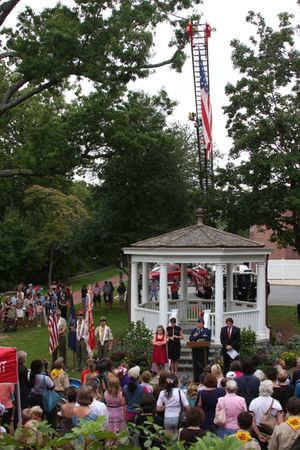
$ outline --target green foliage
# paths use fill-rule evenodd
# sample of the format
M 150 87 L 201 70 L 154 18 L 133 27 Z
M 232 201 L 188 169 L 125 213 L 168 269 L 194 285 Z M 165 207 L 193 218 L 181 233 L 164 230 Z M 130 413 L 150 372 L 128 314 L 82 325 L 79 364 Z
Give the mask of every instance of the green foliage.
M 268 26 L 262 16 L 250 12 L 246 20 L 256 28 L 256 33 L 250 37 L 250 43 L 242 43 L 236 39 L 232 41 L 232 58 L 234 67 L 241 73 L 237 82 L 227 84 L 226 89 L 229 104 L 223 108 L 228 117 L 227 126 L 228 133 L 233 141 L 228 165 L 220 170 L 216 178 L 217 193 L 212 199 L 212 207 L 216 214 L 216 219 L 221 216 L 225 222 L 229 231 L 246 230 L 253 224 L 264 225 L 273 231 L 273 239 L 283 246 L 291 245 L 300 253 L 300 180 L 299 161 L 300 117 L 299 96 L 300 74 L 299 68 L 300 54 L 297 42 L 298 25 L 288 13 L 279 14 L 279 25 L 276 30 Z
M 256 338 L 256 332 L 252 330 L 249 325 L 248 329 L 245 328 L 241 329 L 240 349 L 240 353 L 241 357 L 248 356 L 252 356 L 256 353 L 257 349 Z
M 184 444 L 177 441 L 176 436 L 172 436 L 160 427 L 152 423 L 151 418 L 142 426 L 129 426 L 129 432 L 125 431 L 114 433 L 103 430 L 104 417 L 98 417 L 96 421 L 86 421 L 82 420 L 79 426 L 73 428 L 71 432 L 59 438 L 56 434 L 48 425 L 43 422 L 38 423 L 35 429 L 18 428 L 12 437 L 4 433 L 1 442 L 5 445 L 5 449 L 10 450 L 24 449 L 39 450 L 50 450 L 66 448 L 73 450 L 98 450 L 107 448 L 106 439 L 113 443 L 109 447 L 118 450 L 132 450 L 134 447 L 129 437 L 133 434 L 137 436 L 142 431 L 143 435 L 147 437 L 145 447 L 156 449 L 152 445 L 153 441 L 158 439 L 163 443 L 165 450 L 184 450 Z M 209 432 L 207 435 L 200 439 L 194 444 L 190 445 L 190 450 L 239 450 L 241 443 L 234 437 L 225 437 L 223 440 Z M 152 431 L 148 430 L 147 425 L 151 425 Z M 38 435 L 38 439 L 33 438 Z
M 300 336 L 298 335 L 294 335 L 290 337 L 285 344 L 285 349 L 287 350 L 300 351 Z
M 293 351 L 289 350 L 291 351 L 285 351 L 280 355 L 283 360 L 285 361 L 286 367 L 286 368 L 290 368 L 295 366 L 296 364 L 296 359 L 299 354 L 299 352 Z
M 151 359 L 152 349 L 152 333 L 146 326 L 144 320 L 142 321 L 138 320 L 137 322 L 131 322 L 129 328 L 122 341 L 127 354 L 128 362 L 129 366 L 138 365 L 144 368 L 149 368 Z

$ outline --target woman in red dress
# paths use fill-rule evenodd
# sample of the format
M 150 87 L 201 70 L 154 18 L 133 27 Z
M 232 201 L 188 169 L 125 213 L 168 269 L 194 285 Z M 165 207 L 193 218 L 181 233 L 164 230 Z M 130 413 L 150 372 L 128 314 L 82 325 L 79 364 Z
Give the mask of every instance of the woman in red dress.
M 167 353 L 167 338 L 166 336 L 164 327 L 159 325 L 153 338 L 153 352 L 152 361 L 157 367 L 159 373 L 162 369 L 164 369 L 164 365 L 168 362 Z

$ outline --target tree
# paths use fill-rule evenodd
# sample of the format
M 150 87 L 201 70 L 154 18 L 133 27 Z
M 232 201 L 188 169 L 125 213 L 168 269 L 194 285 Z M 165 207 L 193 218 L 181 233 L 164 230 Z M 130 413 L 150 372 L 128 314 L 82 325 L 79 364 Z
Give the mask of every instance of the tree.
M 196 183 L 197 171 L 196 154 L 188 132 L 178 125 L 168 126 L 166 121 L 167 113 L 171 111 L 173 105 L 164 92 L 154 96 L 131 92 L 115 118 L 114 126 L 106 136 L 112 151 L 117 151 L 113 157 L 105 160 L 103 165 L 99 167 L 100 185 L 94 188 L 97 214 L 93 218 L 89 235 L 94 236 L 93 250 L 110 259 L 119 257 L 122 247 L 140 239 L 156 235 L 185 224 L 189 223 L 189 204 L 192 191 Z
M 219 186 L 223 191 L 223 198 L 228 195 L 227 206 L 231 200 L 231 213 L 236 226 L 246 227 L 252 224 L 263 224 L 273 230 L 273 237 L 282 245 L 292 245 L 300 255 L 300 155 L 299 151 L 300 133 L 300 54 L 294 43 L 299 26 L 292 26 L 292 16 L 283 12 L 279 17 L 279 27 L 277 31 L 267 26 L 262 16 L 250 12 L 246 20 L 257 27 L 256 36 L 250 37 L 250 45 L 246 45 L 236 40 L 232 41 L 234 67 L 239 70 L 241 77 L 235 84 L 228 84 L 225 89 L 230 103 L 223 109 L 228 116 L 227 128 L 229 135 L 233 140 L 233 145 L 229 155 L 237 162 L 230 162 L 225 170 L 220 170 Z
M 0 90 L 1 95 L 0 116 L 35 95 L 46 90 L 56 91 L 71 88 L 70 79 L 72 75 L 77 79 L 72 84 L 78 86 L 83 79 L 90 80 L 95 89 L 118 96 L 123 92 L 128 82 L 139 77 L 147 77 L 149 70 L 168 64 L 180 71 L 185 58 L 183 51 L 186 41 L 184 20 L 178 19 L 173 15 L 178 9 L 186 9 L 192 6 L 194 0 L 171 0 L 165 1 L 151 0 L 147 1 L 113 0 L 102 2 L 98 0 L 74 0 L 75 6 L 70 8 L 59 3 L 53 8 L 45 8 L 38 14 L 28 7 L 20 14 L 16 30 L 5 29 L 1 32 L 5 37 L 0 59 L 2 60 Z M 176 47 L 168 59 L 160 62 L 150 63 L 154 48 L 154 36 L 157 25 L 165 22 L 173 26 L 174 34 L 169 47 Z M 3 21 L 17 2 L 7 2 L 3 6 Z
M 39 252 L 41 261 L 48 261 L 48 285 L 51 285 L 53 267 L 64 254 L 69 251 L 74 231 L 82 219 L 87 216 L 87 212 L 80 200 L 74 196 L 65 194 L 55 189 L 35 185 L 26 190 L 25 195 L 24 204 L 27 210 L 27 219 L 35 231 L 31 239 L 26 244 L 29 249 Z

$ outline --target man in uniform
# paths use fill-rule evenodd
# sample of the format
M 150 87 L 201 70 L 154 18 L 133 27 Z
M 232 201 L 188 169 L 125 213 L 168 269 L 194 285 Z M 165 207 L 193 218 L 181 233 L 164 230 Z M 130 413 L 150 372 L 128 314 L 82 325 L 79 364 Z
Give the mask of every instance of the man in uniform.
M 82 371 L 85 367 L 86 363 L 88 354 L 87 353 L 87 348 L 86 344 L 88 337 L 88 326 L 84 318 L 84 314 L 82 310 L 80 310 L 77 315 L 78 315 L 76 330 L 76 367 L 76 371 Z
M 59 345 L 55 350 L 52 355 L 52 365 L 53 367 L 55 361 L 57 360 L 58 354 L 63 358 L 64 362 L 64 367 L 66 368 L 67 367 L 66 354 L 66 338 L 67 324 L 66 319 L 61 316 L 61 310 L 57 308 L 56 312 L 57 318 L 57 326 L 59 337 Z
M 204 320 L 202 317 L 198 319 L 197 327 L 193 329 L 192 330 L 189 339 L 189 341 L 193 342 L 202 341 L 211 341 L 211 330 L 207 328 L 204 327 Z

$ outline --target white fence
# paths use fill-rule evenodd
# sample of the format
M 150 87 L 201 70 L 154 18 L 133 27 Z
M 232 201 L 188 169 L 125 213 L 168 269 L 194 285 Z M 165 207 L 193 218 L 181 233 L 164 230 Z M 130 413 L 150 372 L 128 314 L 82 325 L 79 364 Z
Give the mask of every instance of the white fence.
M 274 260 L 270 259 L 268 263 L 268 280 L 293 280 L 300 279 L 300 260 L 286 260 L 288 259 Z

